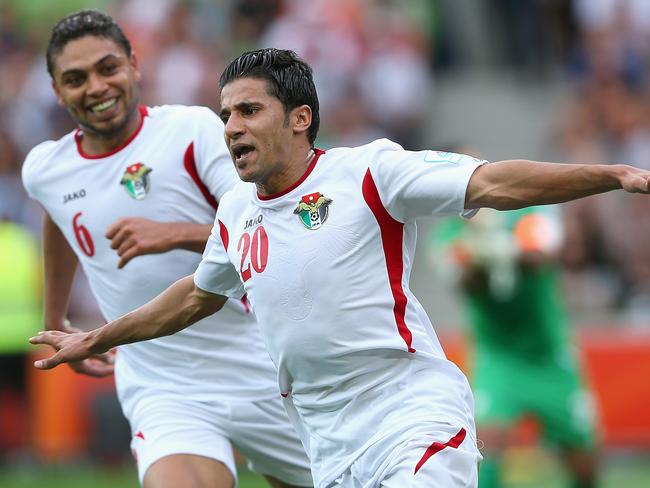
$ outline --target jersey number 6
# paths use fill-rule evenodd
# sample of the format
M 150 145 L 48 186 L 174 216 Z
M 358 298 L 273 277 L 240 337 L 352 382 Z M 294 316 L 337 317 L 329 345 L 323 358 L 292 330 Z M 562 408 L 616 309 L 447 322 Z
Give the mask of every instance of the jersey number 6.
M 242 252 L 240 270 L 242 278 L 244 282 L 252 277 L 251 266 L 256 273 L 262 273 L 266 267 L 268 259 L 268 239 L 267 234 L 263 226 L 259 226 L 253 232 L 252 236 L 247 232 L 242 235 L 238 243 L 237 250 Z
M 79 212 L 74 215 L 73 220 L 73 228 L 75 235 L 77 241 L 81 250 L 85 254 L 89 257 L 93 256 L 95 252 L 94 244 L 90 233 L 87 228 L 78 222 L 83 212 Z

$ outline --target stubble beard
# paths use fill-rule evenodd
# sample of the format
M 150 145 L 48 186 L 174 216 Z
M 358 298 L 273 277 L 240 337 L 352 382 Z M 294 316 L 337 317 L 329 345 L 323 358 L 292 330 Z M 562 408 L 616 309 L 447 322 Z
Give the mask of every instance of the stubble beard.
M 133 119 L 138 109 L 139 103 L 139 99 L 136 93 L 130 104 L 127 108 L 126 114 L 123 120 L 119 124 L 103 129 L 92 124 L 78 120 L 76 120 L 77 124 L 85 133 L 101 139 L 112 139 L 120 135 Z

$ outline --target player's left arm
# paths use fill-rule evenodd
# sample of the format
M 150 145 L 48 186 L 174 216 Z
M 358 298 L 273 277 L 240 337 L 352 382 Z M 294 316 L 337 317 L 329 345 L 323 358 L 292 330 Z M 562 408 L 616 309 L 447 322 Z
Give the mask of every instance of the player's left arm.
M 127 217 L 119 219 L 109 226 L 105 235 L 111 242 L 111 247 L 116 250 L 119 257 L 118 268 L 124 267 L 129 261 L 135 257 L 148 254 L 157 254 L 176 249 L 184 249 L 201 253 L 203 251 L 211 230 L 211 224 L 180 223 L 159 222 L 139 217 Z
M 523 160 L 508 160 L 483 165 L 476 169 L 469 182 L 466 193 L 465 202 L 465 209 L 474 209 L 484 207 L 502 210 L 510 210 L 535 205 L 542 205 L 560 203 L 604 192 L 620 189 L 633 193 L 650 193 L 650 172 L 627 165 L 597 165 L 548 163 Z

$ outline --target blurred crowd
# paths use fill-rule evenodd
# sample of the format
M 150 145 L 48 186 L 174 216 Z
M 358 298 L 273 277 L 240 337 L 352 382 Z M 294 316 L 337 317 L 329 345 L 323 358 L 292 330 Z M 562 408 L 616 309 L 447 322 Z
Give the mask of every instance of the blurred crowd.
M 650 97 L 648 71 L 650 56 L 650 2 L 642 0 L 575 0 L 575 15 L 580 31 L 580 50 L 569 59 L 568 70 L 574 84 L 574 95 L 571 105 L 562 116 L 557 128 L 558 140 L 563 148 L 566 160 L 574 162 L 591 162 L 630 163 L 650 170 Z M 647 326 L 650 315 L 650 248 L 645 244 L 650 236 L 650 217 L 647 200 L 639 196 L 622 197 L 618 194 L 612 193 L 591 201 L 581 201 L 568 206 L 567 218 L 568 242 L 567 265 L 574 270 L 588 270 L 582 281 L 576 280 L 577 290 L 593 294 L 608 305 L 622 310 L 627 320 Z M 601 282 L 602 296 L 589 283 Z
M 448 0 L 120 0 L 0 1 L 0 219 L 21 223 L 38 239 L 41 211 L 26 198 L 20 183 L 20 167 L 27 151 L 42 140 L 58 138 L 73 128 L 70 118 L 57 104 L 45 67 L 44 50 L 53 21 L 74 10 L 86 7 L 104 9 L 116 18 L 132 41 L 143 76 L 143 101 L 149 105 L 172 103 L 206 105 L 218 110 L 217 79 L 226 62 L 245 49 L 268 46 L 294 49 L 313 66 L 321 99 L 322 125 L 318 146 L 355 145 L 386 136 L 414 150 L 446 143 L 425 132 L 436 95 L 434 76 L 471 71 L 471 59 L 461 42 L 471 34 L 461 22 L 475 8 L 490 38 L 482 41 L 492 54 L 492 65 L 541 82 L 552 76 L 570 80 L 571 102 L 558 117 L 552 140 L 552 156 L 568 162 L 626 162 L 650 168 L 645 155 L 650 148 L 650 117 L 647 76 L 650 57 L 650 2 L 643 0 L 485 0 L 467 3 Z M 566 262 L 574 277 L 573 293 L 582 294 L 582 303 L 591 302 L 640 317 L 650 312 L 650 248 L 642 242 L 650 233 L 650 217 L 645 199 L 615 194 L 567 206 L 568 251 Z M 81 288 L 72 309 L 83 315 L 90 300 Z

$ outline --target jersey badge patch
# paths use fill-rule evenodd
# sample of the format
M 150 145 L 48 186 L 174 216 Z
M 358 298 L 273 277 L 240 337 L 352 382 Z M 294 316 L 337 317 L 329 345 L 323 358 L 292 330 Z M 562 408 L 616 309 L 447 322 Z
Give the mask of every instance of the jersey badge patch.
M 307 229 L 315 230 L 321 227 L 327 219 L 329 211 L 329 205 L 331 204 L 332 200 L 317 192 L 302 196 L 302 197 L 297 206 L 294 210 L 294 214 L 298 216 L 300 220 Z
M 463 155 L 451 152 L 441 151 L 428 150 L 425 154 L 424 161 L 428 163 L 448 163 L 457 164 L 462 160 Z
M 141 200 L 145 198 L 150 188 L 150 182 L 148 176 L 152 169 L 139 162 L 127 167 L 121 179 L 120 184 L 123 185 L 127 193 L 133 198 L 137 200 Z

